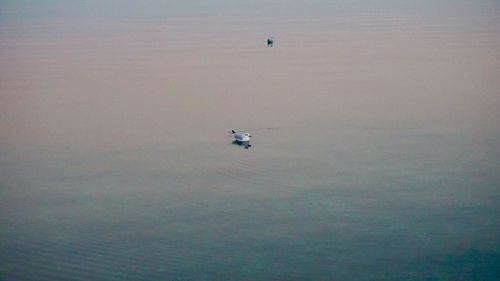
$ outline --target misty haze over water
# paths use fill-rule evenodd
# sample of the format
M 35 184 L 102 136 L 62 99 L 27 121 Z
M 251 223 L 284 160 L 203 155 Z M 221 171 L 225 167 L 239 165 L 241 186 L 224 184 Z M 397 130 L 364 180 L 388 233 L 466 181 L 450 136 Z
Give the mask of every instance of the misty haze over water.
M 5 1 L 0 1 L 0 280 L 497 280 L 500 275 L 499 199 L 500 77 L 500 3 L 496 1 L 427 0 L 333 1 L 77 1 Z M 252 147 L 248 149 L 231 143 L 230 129 L 250 130 Z M 266 47 L 267 36 L 275 37 L 274 48 Z

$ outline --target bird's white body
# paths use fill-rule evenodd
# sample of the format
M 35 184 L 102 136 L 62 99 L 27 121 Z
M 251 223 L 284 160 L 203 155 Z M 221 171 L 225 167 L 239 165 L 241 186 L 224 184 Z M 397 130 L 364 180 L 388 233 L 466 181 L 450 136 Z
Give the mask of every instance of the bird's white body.
M 237 132 L 233 130 L 232 129 L 232 133 L 233 141 L 241 143 L 249 142 L 251 137 L 251 136 L 249 133 L 245 132 Z

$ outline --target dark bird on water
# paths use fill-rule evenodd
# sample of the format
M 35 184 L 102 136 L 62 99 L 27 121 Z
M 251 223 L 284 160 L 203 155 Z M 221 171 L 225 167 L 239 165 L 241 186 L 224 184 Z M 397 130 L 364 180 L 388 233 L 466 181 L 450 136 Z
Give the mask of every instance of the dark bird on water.
M 269 47 L 273 47 L 274 40 L 272 36 L 268 38 L 267 41 L 267 46 Z

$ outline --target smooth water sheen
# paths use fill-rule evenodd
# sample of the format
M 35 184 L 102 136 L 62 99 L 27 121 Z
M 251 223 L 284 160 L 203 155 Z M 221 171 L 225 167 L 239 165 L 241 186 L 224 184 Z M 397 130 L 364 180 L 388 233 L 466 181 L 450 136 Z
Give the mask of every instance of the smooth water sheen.
M 212 1 L 130 1 L 116 2 L 55 0 L 42 5 L 36 1 L 1 1 L 0 11 L 0 280 L 498 280 L 500 276 L 500 150 L 500 6 L 498 1 L 392 1 Z M 230 129 L 249 130 L 253 135 L 249 149 L 231 143 Z M 271 33 L 276 40 L 273 48 L 266 47 L 266 39 Z

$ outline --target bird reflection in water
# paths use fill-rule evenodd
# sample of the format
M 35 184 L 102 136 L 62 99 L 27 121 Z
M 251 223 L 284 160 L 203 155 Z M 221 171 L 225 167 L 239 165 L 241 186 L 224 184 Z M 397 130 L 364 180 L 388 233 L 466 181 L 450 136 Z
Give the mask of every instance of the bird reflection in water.
M 235 140 L 232 141 L 233 144 L 244 148 L 244 149 L 248 149 L 253 146 L 248 142 L 243 142 Z

